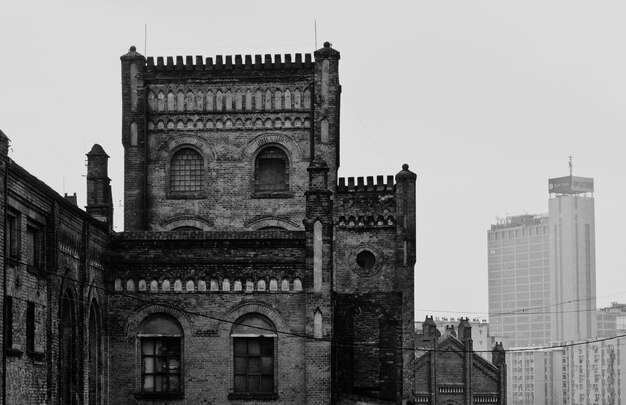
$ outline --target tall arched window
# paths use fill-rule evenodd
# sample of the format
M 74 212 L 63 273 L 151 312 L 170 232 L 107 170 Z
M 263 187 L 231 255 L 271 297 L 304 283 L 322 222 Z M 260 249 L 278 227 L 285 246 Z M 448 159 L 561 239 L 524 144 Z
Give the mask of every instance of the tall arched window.
M 95 299 L 90 306 L 89 317 L 89 403 L 91 405 L 102 404 L 102 370 L 103 364 L 102 337 L 100 319 L 100 311 Z
M 257 156 L 255 163 L 255 192 L 289 191 L 289 161 L 284 151 L 276 146 L 270 146 L 262 150 Z
M 197 192 L 203 190 L 203 179 L 204 169 L 203 158 L 198 152 L 191 148 L 183 148 L 178 151 L 172 156 L 170 164 L 170 191 L 175 192 Z
M 182 347 L 183 331 L 179 322 L 173 316 L 163 313 L 157 313 L 147 317 L 140 326 L 138 334 L 139 343 L 141 350 L 141 392 L 148 395 L 155 394 L 160 398 L 165 394 L 182 394 Z
M 59 372 L 59 387 L 61 403 L 71 405 L 78 404 L 78 372 L 76 356 L 78 352 L 78 344 L 76 327 L 77 323 L 76 310 L 74 304 L 75 300 L 70 290 L 66 290 L 62 298 L 60 307 L 59 338 L 60 353 Z
M 276 334 L 274 325 L 266 316 L 256 313 L 250 313 L 239 318 L 236 322 L 232 333 L 234 353 L 234 397 L 241 393 L 264 395 L 275 393 L 274 376 L 274 366 L 275 362 L 274 351 L 274 345 Z

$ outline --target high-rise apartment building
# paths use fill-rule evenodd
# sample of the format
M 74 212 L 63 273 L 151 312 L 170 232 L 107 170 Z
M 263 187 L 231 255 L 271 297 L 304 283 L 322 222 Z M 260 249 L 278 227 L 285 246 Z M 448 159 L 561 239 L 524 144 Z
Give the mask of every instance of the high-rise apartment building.
M 540 345 L 547 343 L 550 339 L 550 265 L 548 215 L 520 215 L 502 219 L 488 231 L 488 258 L 490 335 L 497 341 L 503 341 L 506 347 Z
M 550 347 L 541 346 L 537 347 L 513 348 L 507 351 L 508 378 L 507 387 L 508 397 L 506 402 L 510 405 L 602 405 L 623 403 L 623 396 L 626 392 L 626 374 L 623 369 L 626 362 L 626 339 L 621 338 L 606 340 L 585 340 L 573 342 L 562 342 Z

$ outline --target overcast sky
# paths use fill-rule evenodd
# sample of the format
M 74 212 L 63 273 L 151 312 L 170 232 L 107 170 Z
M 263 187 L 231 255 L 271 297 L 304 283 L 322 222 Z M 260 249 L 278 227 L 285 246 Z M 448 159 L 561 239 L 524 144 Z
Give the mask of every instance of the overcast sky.
M 417 216 L 418 258 L 416 269 L 416 318 L 423 319 L 424 314 L 466 314 L 485 317 L 488 309 L 486 232 L 499 216 L 548 212 L 547 178 L 568 175 L 567 156 L 574 156 L 574 175 L 595 177 L 597 280 L 598 305 L 603 307 L 613 301 L 626 302 L 626 257 L 623 253 L 626 230 L 625 144 L 626 78 L 626 2 L 616 1 L 574 1 L 474 2 L 444 1 L 310 2 L 278 1 L 42 1 L 5 1 L 0 8 L 0 128 L 12 139 L 10 157 L 59 192 L 78 193 L 80 206 L 85 206 L 85 154 L 95 142 L 101 144 L 111 157 L 109 167 L 117 213 L 122 214 L 123 178 L 121 115 L 120 57 L 132 44 L 145 55 L 144 27 L 147 23 L 147 56 L 313 53 L 315 49 L 314 20 L 317 24 L 317 48 L 326 40 L 341 52 L 340 79 L 342 90 L 340 176 L 370 176 L 396 174 L 406 162 L 418 176 Z M 118 214 L 116 230 L 121 230 L 122 218 Z

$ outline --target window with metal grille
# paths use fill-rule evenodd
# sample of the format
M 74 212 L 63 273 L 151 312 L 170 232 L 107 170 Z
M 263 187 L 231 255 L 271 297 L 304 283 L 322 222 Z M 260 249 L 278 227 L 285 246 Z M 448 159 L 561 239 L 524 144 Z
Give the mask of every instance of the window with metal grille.
M 184 148 L 175 153 L 171 159 L 170 168 L 170 191 L 175 192 L 193 192 L 202 191 L 203 187 L 203 182 L 204 166 L 202 157 L 196 150 L 189 148 Z
M 263 149 L 257 156 L 255 163 L 255 191 L 260 192 L 283 191 L 288 191 L 289 187 L 289 162 L 287 156 L 283 150 L 274 146 Z

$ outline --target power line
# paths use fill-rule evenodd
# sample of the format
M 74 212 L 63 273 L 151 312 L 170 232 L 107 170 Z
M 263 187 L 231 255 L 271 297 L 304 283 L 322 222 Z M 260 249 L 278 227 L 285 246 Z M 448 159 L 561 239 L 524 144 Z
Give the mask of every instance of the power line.
M 318 338 L 310 335 L 261 327 L 238 322 L 202 313 L 186 310 L 166 299 L 161 302 L 142 298 L 134 295 L 119 292 L 115 292 L 114 295 L 130 298 L 140 302 L 156 306 L 168 307 L 184 314 L 188 315 L 201 317 L 233 325 L 244 325 L 257 329 L 271 332 L 282 335 L 296 337 L 308 340 L 312 340 L 326 342 L 336 347 L 371 347 L 381 350 L 433 352 L 446 352 L 450 351 L 436 348 L 407 347 L 399 346 L 383 346 L 370 343 L 340 342 L 330 338 Z M 611 337 L 599 338 L 584 341 L 565 343 L 555 345 L 539 346 L 524 348 L 517 348 L 505 350 L 507 353 L 528 352 L 584 345 L 622 338 L 626 338 L 626 334 Z M 43 270 L 48 274 L 74 282 L 80 283 L 80 281 L 52 272 Z M 491 353 L 493 350 L 471 350 L 463 349 L 457 351 L 465 353 L 467 352 L 480 353 Z M 90 287 L 109 292 L 106 288 L 92 284 L 85 283 L 85 286 Z M 125 311 L 135 315 L 136 311 Z M 81 299 L 75 301 L 84 303 Z

